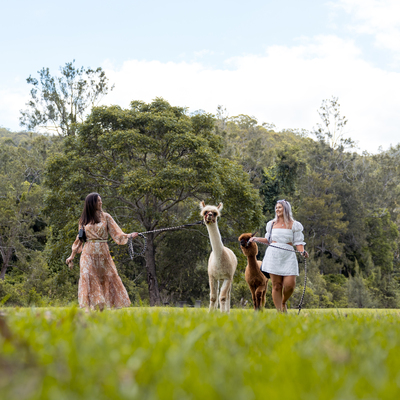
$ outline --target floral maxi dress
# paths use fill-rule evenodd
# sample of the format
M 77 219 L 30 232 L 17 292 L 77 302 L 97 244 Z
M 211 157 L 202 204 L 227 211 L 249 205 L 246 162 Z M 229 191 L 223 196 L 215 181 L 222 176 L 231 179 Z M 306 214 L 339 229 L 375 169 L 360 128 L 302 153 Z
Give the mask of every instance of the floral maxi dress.
M 111 216 L 107 213 L 101 212 L 99 223 L 86 225 L 85 229 L 87 241 L 83 246 L 79 240 L 78 235 L 72 247 L 72 254 L 81 253 L 80 264 L 80 275 L 78 293 L 79 304 L 81 308 L 89 308 L 93 309 L 97 306 L 101 307 L 118 308 L 129 306 L 131 303 L 126 290 L 119 276 L 116 268 L 109 251 L 107 240 L 109 234 L 118 245 L 122 245 L 127 243 L 129 235 L 124 233 Z

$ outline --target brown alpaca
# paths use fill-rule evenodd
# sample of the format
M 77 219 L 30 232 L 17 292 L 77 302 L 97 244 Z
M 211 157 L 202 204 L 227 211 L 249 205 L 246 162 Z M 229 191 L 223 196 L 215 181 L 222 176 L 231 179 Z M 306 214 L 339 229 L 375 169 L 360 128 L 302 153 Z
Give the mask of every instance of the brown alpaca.
M 266 293 L 268 282 L 269 281 L 260 270 L 262 262 L 257 260 L 256 257 L 258 253 L 258 245 L 254 242 L 249 242 L 249 239 L 254 236 L 254 234 L 248 233 L 244 233 L 238 238 L 242 252 L 247 257 L 248 261 L 245 272 L 245 279 L 250 289 L 255 310 L 262 310 L 265 305 L 266 299 Z

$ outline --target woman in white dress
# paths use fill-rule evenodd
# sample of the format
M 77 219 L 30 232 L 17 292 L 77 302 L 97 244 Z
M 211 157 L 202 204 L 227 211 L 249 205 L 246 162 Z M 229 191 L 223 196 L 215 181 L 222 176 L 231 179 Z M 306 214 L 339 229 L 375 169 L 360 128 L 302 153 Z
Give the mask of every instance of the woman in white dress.
M 306 258 L 308 254 L 304 249 L 305 244 L 302 224 L 293 218 L 290 203 L 285 200 L 278 200 L 275 207 L 275 218 L 267 223 L 265 238 L 254 237 L 249 240 L 267 244 L 273 244 L 273 246 L 268 247 L 262 263 L 261 270 L 270 274 L 272 285 L 272 296 L 276 309 L 281 312 L 287 312 L 287 307 L 286 303 L 291 296 L 295 288 L 296 278 L 299 274 L 298 262 L 295 252 L 286 250 L 293 250 L 294 245 L 298 251 L 303 253 Z

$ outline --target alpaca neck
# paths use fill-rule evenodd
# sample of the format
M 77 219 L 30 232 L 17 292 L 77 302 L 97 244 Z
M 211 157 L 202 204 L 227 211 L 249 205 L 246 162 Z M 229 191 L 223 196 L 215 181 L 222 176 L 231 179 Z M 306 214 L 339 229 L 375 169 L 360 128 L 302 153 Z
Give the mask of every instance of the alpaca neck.
M 248 261 L 248 265 L 251 270 L 259 270 L 259 268 L 257 260 L 255 255 L 253 256 L 249 256 L 247 257 Z
M 224 246 L 223 245 L 221 236 L 218 227 L 217 222 L 214 222 L 216 223 L 206 225 L 209 235 L 212 248 L 212 251 L 217 254 L 222 252 Z

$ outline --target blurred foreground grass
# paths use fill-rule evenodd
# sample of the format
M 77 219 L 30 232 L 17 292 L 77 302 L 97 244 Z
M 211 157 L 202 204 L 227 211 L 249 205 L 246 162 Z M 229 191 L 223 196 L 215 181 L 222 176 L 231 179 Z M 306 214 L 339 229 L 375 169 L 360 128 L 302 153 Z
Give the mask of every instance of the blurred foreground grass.
M 232 310 L 231 315 L 209 314 L 206 309 L 136 308 L 87 314 L 75 308 L 25 309 L 4 309 L 0 310 L 0 393 L 1 400 L 116 399 L 245 399 L 400 399 L 400 312 L 396 310 L 331 310 L 317 311 L 303 310 L 299 317 L 296 312 L 281 316 L 271 310 L 259 314 L 249 310 Z

